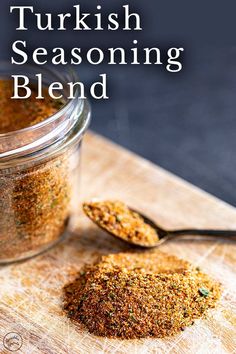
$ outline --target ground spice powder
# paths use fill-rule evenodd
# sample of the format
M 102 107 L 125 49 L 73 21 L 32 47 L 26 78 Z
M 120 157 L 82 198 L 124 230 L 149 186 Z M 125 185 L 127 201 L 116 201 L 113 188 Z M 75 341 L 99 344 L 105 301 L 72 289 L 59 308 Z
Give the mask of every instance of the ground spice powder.
M 69 152 L 56 157 L 48 159 L 40 163 L 32 163 L 20 165 L 16 165 L 6 168 L 0 166 L 0 244 L 1 250 L 0 261 L 13 260 L 20 258 L 24 255 L 30 255 L 36 251 L 48 246 L 60 237 L 67 225 L 70 214 L 70 203 L 72 191 L 72 181 L 70 175 L 70 171 Z M 45 92 L 45 99 L 38 101 L 32 87 L 33 94 L 29 99 L 23 100 L 11 100 L 12 90 L 12 82 L 9 80 L 0 80 L 0 133 L 6 133 L 31 126 L 41 122 L 56 112 L 63 104 L 63 102 L 53 101 Z
M 48 95 L 46 90 L 44 90 L 44 99 L 36 99 L 37 93 L 32 86 L 31 90 L 33 94 L 27 99 L 11 99 L 13 92 L 13 85 L 12 80 L 0 79 L 0 134 L 6 133 L 18 130 L 32 126 L 43 121 L 57 112 L 59 108 L 63 105 L 63 101 L 58 100 L 54 100 Z M 26 94 L 23 91 L 22 94 Z
M 90 332 L 100 336 L 115 337 L 126 339 L 149 337 L 163 337 L 176 334 L 188 326 L 193 324 L 195 319 L 202 317 L 208 309 L 214 307 L 221 294 L 220 284 L 215 281 L 187 262 L 156 250 L 142 253 L 122 253 L 103 256 L 94 264 L 85 266 L 73 282 L 64 287 L 64 308 L 70 318 L 83 324 Z
M 101 227 L 107 231 L 126 241 L 130 241 L 135 244 L 140 245 L 154 246 L 158 240 L 158 236 L 155 230 L 151 226 L 144 222 L 144 219 L 138 214 L 128 208 L 123 202 L 119 201 L 91 201 L 83 204 L 83 209 L 87 216 Z

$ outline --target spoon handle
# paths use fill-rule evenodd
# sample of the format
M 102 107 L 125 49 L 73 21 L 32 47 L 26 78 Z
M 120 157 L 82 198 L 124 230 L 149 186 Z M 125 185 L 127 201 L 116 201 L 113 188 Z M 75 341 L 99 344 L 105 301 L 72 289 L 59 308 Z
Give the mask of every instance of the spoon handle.
M 182 230 L 176 230 L 170 231 L 168 232 L 168 236 L 187 235 L 194 235 L 198 236 L 199 235 L 216 237 L 220 237 L 233 239 L 235 238 L 236 240 L 236 230 L 223 230 L 203 229 L 184 229 Z

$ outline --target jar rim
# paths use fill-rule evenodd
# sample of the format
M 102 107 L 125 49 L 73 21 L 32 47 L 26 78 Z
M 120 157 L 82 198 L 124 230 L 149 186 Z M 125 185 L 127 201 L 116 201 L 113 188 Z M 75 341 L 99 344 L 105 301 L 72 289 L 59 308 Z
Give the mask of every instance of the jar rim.
M 66 111 L 70 105 L 72 105 L 73 100 L 78 98 L 79 93 L 79 89 L 77 88 L 75 92 L 75 96 L 72 100 L 68 100 L 65 105 L 61 108 L 55 113 L 46 118 L 41 122 L 35 124 L 31 126 L 12 131 L 5 133 L 0 133 L 0 140 L 1 138 L 2 137 L 9 137 L 18 133 L 30 131 L 40 128 L 46 125 L 55 121 L 58 117 L 58 116 Z M 76 80 L 76 76 L 77 76 L 75 72 L 71 67 L 67 70 L 70 72 L 71 76 L 72 79 Z M 27 67 L 30 68 L 37 67 L 35 66 L 27 63 Z M 5 62 L 1 60 L 0 60 L 0 68 Z M 45 68 L 43 69 L 46 71 L 49 69 Z
M 79 93 L 79 87 L 76 87 L 73 98 L 67 101 L 63 107 L 42 121 L 34 125 L 14 131 L 0 134 L 0 163 L 9 159 L 27 156 L 28 155 L 44 149 L 53 145 L 59 141 L 64 139 L 69 134 L 80 119 L 84 108 L 84 104 L 85 100 L 80 98 Z M 55 78 L 60 80 L 60 82 L 68 79 L 71 81 L 78 81 L 78 76 L 74 70 L 71 67 L 61 72 L 47 66 L 40 70 L 48 76 L 47 79 L 49 78 L 54 80 Z M 12 66 L 8 63 L 0 61 L 0 77 L 1 76 L 12 75 L 11 71 L 9 71 Z M 27 64 L 24 67 L 30 74 L 33 78 L 33 73 L 39 66 Z M 78 135 L 83 134 L 83 126 L 86 129 L 89 124 L 90 118 L 90 114 L 83 123 L 81 129 L 81 133 L 79 127 Z M 5 65 L 5 71 L 1 72 L 1 70 Z

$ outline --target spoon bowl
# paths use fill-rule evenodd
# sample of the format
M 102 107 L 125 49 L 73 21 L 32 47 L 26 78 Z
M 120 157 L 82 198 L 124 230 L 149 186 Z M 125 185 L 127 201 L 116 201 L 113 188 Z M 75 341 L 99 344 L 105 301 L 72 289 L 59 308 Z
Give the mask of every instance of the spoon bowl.
M 112 236 L 118 238 L 127 243 L 144 248 L 153 248 L 159 246 L 168 240 L 168 239 L 186 235 L 191 236 L 197 236 L 218 237 L 236 240 L 236 230 L 196 229 L 198 228 L 190 229 L 166 230 L 145 215 L 134 209 L 127 206 L 121 202 L 101 201 L 101 202 L 84 203 L 83 208 L 86 215 L 99 227 L 104 231 L 108 233 Z M 118 232 L 118 221 L 121 216 L 120 214 L 116 213 L 116 209 L 111 210 L 112 203 L 122 205 L 127 215 L 130 215 L 131 219 L 141 221 L 146 228 L 152 230 L 152 237 L 151 242 L 148 242 L 146 238 L 141 238 L 129 237 L 129 233 L 127 232 L 125 238 L 123 233 Z M 100 206 L 102 211 L 105 206 L 105 215 L 104 219 L 101 217 L 102 213 L 98 213 L 95 215 L 88 210 L 95 204 L 98 211 Z M 143 226 L 139 224 L 135 232 L 139 232 L 139 228 Z M 114 219 L 117 221 L 117 228 L 116 225 Z M 109 219 L 111 224 L 109 228 Z M 106 208 L 108 204 L 110 208 Z M 126 224 L 128 225 L 126 218 Z

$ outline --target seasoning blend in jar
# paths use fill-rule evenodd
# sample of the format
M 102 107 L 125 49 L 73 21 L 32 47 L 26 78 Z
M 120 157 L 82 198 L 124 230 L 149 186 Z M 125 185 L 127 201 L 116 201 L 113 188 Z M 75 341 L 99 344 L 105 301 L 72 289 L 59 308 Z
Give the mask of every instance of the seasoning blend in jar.
M 79 161 L 81 142 L 90 120 L 90 110 L 87 101 L 79 99 L 79 92 L 75 93 L 75 98 L 69 101 L 65 99 L 61 100 L 54 100 L 45 92 L 43 100 L 36 99 L 37 94 L 33 87 L 31 98 L 24 100 L 12 100 L 13 86 L 10 78 L 13 68 L 9 65 L 1 63 L 0 70 L 0 251 L 0 263 L 10 262 L 27 258 L 37 254 L 49 248 L 65 235 L 68 229 L 73 226 L 75 218 L 73 211 L 78 200 L 79 168 Z M 48 77 L 45 87 L 51 82 L 56 81 L 64 82 L 75 81 L 72 73 L 65 73 L 61 74 L 44 69 L 44 77 Z M 31 78 L 37 72 L 38 68 L 30 66 L 23 72 Z M 67 93 L 65 88 L 64 97 Z

